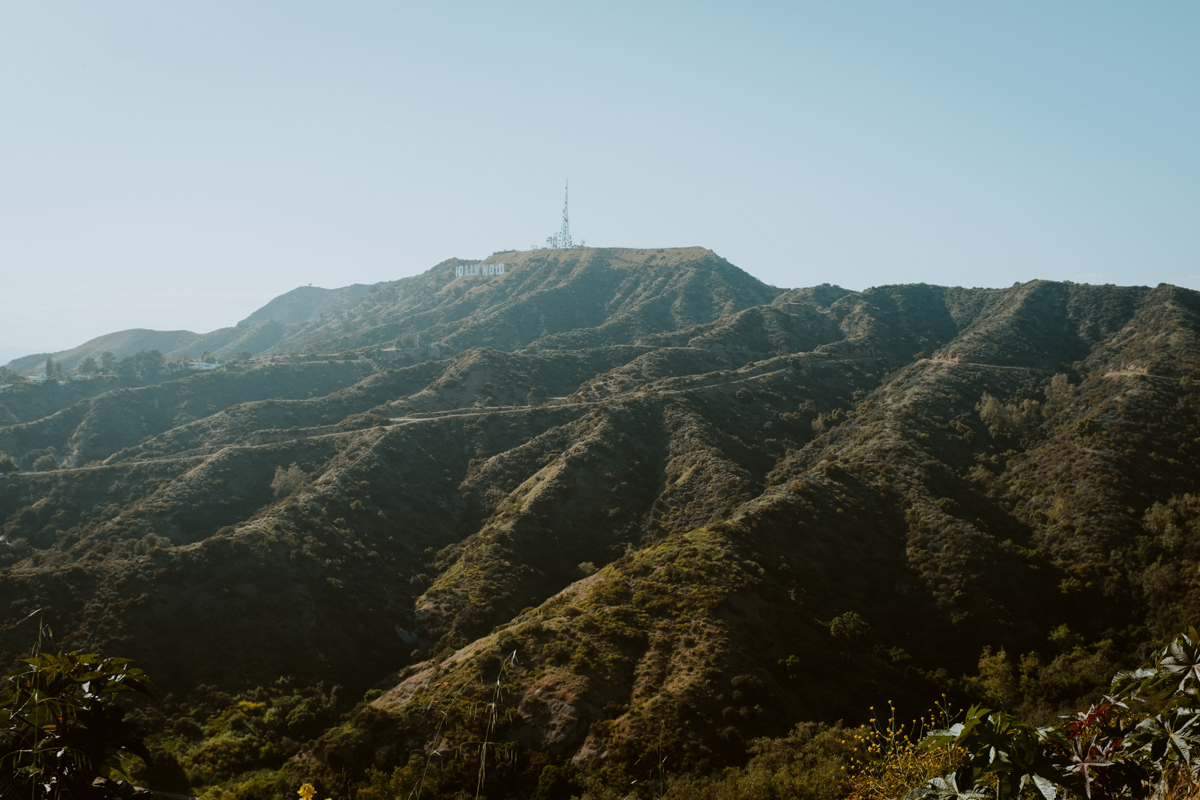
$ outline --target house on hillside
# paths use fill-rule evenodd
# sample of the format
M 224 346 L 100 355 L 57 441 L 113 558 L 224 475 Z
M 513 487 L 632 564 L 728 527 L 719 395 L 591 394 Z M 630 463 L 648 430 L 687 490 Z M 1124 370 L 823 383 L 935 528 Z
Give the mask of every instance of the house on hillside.
M 215 369 L 221 366 L 220 364 L 200 361 L 190 361 L 188 364 L 188 369 L 201 371 Z

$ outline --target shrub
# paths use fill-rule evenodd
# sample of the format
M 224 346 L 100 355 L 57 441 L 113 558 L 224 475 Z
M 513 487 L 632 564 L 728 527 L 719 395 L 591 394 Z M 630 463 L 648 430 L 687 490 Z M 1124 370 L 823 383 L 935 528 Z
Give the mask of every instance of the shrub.
M 1074 400 L 1075 389 L 1071 384 L 1066 374 L 1055 374 L 1048 384 L 1045 390 L 1046 399 L 1049 404 L 1060 406 L 1065 406 Z
M 869 632 L 870 628 L 869 624 L 856 612 L 851 611 L 834 618 L 829 625 L 831 635 L 835 638 L 844 639 L 854 639 L 862 636 Z
M 1029 399 L 1005 403 L 985 392 L 976 407 L 980 419 L 988 428 L 990 435 L 994 437 L 1006 436 L 1016 438 L 1024 435 L 1041 422 L 1042 416 L 1041 403 Z
M 1109 695 L 1053 727 L 1036 728 L 1005 714 L 977 706 L 968 709 L 964 722 L 928 734 L 921 749 L 929 753 L 955 749 L 964 756 L 958 768 L 928 779 L 905 795 L 910 800 L 932 800 L 947 797 L 1013 798 L 1040 795 L 1044 797 L 1070 796 L 1091 798 L 1196 796 L 1195 775 L 1200 764 L 1200 712 L 1194 708 L 1195 695 L 1200 688 L 1200 634 L 1193 628 L 1159 652 L 1152 666 L 1116 674 Z M 901 796 L 910 784 L 894 787 L 890 796 Z
M 858 752 L 851 758 L 846 781 L 848 791 L 843 796 L 848 800 L 888 800 L 906 796 L 906 791 L 954 770 L 965 760 L 965 752 L 952 744 L 941 743 L 935 748 L 924 738 L 930 726 L 939 722 L 947 727 L 952 717 L 949 707 L 939 707 L 931 715 L 905 727 L 897 722 L 895 710 L 889 703 L 889 717 L 883 727 L 879 725 L 878 718 L 873 716 L 868 727 L 848 733 Z
M 148 759 L 148 752 L 116 699 L 125 693 L 151 694 L 152 682 L 125 658 L 103 658 L 95 654 L 62 651 L 52 654 L 37 653 L 4 676 L 0 697 L 0 797 L 93 798 L 117 798 L 130 790 L 120 759 L 133 755 Z
M 275 497 L 279 499 L 289 496 L 302 485 L 306 477 L 304 472 L 293 462 L 286 470 L 282 467 L 277 467 L 271 485 Z
M 57 459 L 53 456 L 48 454 L 38 457 L 33 463 L 33 469 L 38 472 L 44 472 L 56 470 L 58 467 Z

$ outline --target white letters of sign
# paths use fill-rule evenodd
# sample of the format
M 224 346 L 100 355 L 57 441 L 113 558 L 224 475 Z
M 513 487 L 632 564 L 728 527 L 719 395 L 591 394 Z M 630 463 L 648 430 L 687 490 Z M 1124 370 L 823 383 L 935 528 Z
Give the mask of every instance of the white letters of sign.
M 455 277 L 471 276 L 476 275 L 501 275 L 505 273 L 506 264 L 502 263 L 486 264 L 457 265 L 455 268 Z

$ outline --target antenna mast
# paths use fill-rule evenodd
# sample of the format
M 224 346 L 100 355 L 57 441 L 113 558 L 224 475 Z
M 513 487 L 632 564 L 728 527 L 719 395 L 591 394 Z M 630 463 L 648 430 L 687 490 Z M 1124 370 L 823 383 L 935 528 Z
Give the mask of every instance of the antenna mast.
M 564 190 L 564 206 L 562 224 L 561 230 L 559 236 L 559 247 L 566 248 L 571 248 L 573 245 L 570 234 L 569 229 L 568 202 L 569 198 L 569 179 L 567 179 Z
M 559 232 L 553 236 L 547 237 L 546 241 L 548 247 L 554 249 L 574 247 L 569 228 L 569 178 L 564 188 L 564 206 L 561 227 Z

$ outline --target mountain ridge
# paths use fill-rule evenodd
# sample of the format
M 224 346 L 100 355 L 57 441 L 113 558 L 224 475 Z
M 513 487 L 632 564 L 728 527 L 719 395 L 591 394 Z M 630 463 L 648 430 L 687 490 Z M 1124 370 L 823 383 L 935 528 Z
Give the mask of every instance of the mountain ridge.
M 704 249 L 495 254 L 511 267 L 500 280 L 455 278 L 452 259 L 411 283 L 369 291 L 336 320 L 311 316 L 288 335 L 296 350 L 146 386 L 27 386 L 0 396 L 0 446 L 22 470 L 0 478 L 0 659 L 21 653 L 19 617 L 47 604 L 66 645 L 135 655 L 168 691 L 187 693 L 200 684 L 247 692 L 287 674 L 300 682 L 335 681 L 355 695 L 375 686 L 371 707 L 290 753 L 331 770 L 402 769 L 410 752 L 480 738 L 478 717 L 440 686 L 483 695 L 504 657 L 508 713 L 495 734 L 530 754 L 511 765 L 512 796 L 521 796 L 530 763 L 628 771 L 642 753 L 662 750 L 684 771 L 705 772 L 744 760 L 748 741 L 804 721 L 859 719 L 870 703 L 960 693 L 986 656 L 1004 653 L 1025 713 L 1045 715 L 1088 692 L 1200 610 L 1200 510 L 1190 498 L 1200 474 L 1200 294 L 1175 287 L 1100 287 L 1038 280 L 999 290 L 900 284 L 854 292 L 827 285 L 786 291 L 764 286 Z M 426 715 L 431 702 L 445 703 L 445 726 Z M 179 647 L 180 630 L 212 648 Z M 47 455 L 62 468 L 32 471 Z
M 13 359 L 6 367 L 20 373 L 43 368 L 48 355 L 64 368 L 73 369 L 85 358 L 111 349 L 119 360 L 142 350 L 158 349 L 167 358 L 198 357 L 205 351 L 225 360 L 244 350 L 254 356 L 318 348 L 337 350 L 366 345 L 399 344 L 400 335 L 416 336 L 426 331 L 439 340 L 438 351 L 462 349 L 473 336 L 487 338 L 489 343 L 507 349 L 532 344 L 533 330 L 510 330 L 504 341 L 482 331 L 490 327 L 511 327 L 502 322 L 511 313 L 528 313 L 531 309 L 506 306 L 503 296 L 489 299 L 488 281 L 506 285 L 519 282 L 519 295 L 535 295 L 533 303 L 542 319 L 549 309 L 553 327 L 563 328 L 573 320 L 552 321 L 560 309 L 589 299 L 594 316 L 602 296 L 588 297 L 591 290 L 610 293 L 621 288 L 595 272 L 627 270 L 636 264 L 657 270 L 706 262 L 723 266 L 723 280 L 737 279 L 754 300 L 765 298 L 772 290 L 701 247 L 648 250 L 620 248 L 583 248 L 510 253 L 472 261 L 449 259 L 416 276 L 369 285 L 355 284 L 335 289 L 299 287 L 276 297 L 235 325 L 203 334 L 181 331 L 126 330 L 101 336 L 68 350 Z M 677 293 L 681 307 L 665 313 L 683 315 L 713 313 L 704 307 L 704 290 L 694 287 Z M 497 263 L 506 258 L 512 269 L 503 276 L 453 276 L 458 264 Z M 477 328 L 456 332 L 453 320 L 474 313 L 479 302 L 495 304 L 492 317 L 473 321 Z M 631 323 L 635 331 L 649 323 L 643 320 Z M 566 291 L 568 303 L 552 299 Z M 582 275 L 585 286 L 567 288 L 566 284 L 579 283 Z M 343 333 L 354 327 L 354 335 Z

